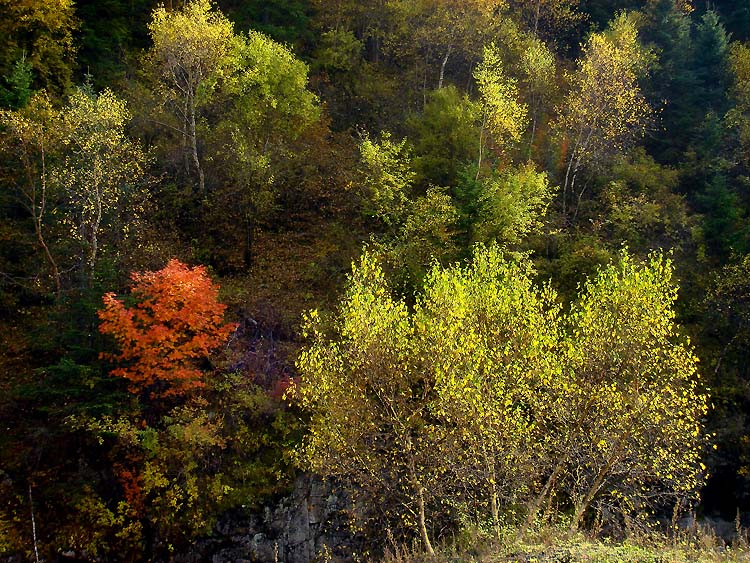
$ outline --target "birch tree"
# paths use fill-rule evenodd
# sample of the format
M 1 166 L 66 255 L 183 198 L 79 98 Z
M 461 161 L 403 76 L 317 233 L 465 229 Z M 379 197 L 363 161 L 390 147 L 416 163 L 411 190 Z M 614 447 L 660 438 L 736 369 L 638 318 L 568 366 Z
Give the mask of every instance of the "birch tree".
M 638 42 L 638 33 L 633 18 L 621 13 L 604 33 L 594 33 L 585 45 L 575 71 L 570 77 L 572 88 L 558 110 L 558 117 L 554 125 L 561 138 L 565 159 L 562 199 L 563 215 L 569 208 L 569 199 L 574 196 L 580 201 L 586 186 L 577 186 L 581 170 L 599 168 L 614 155 L 621 153 L 644 135 L 653 112 L 643 96 L 638 80 L 646 72 L 651 56 Z
M 205 177 L 198 135 L 198 126 L 202 110 L 211 96 L 217 83 L 229 70 L 232 64 L 231 54 L 237 46 L 237 38 L 234 34 L 232 23 L 221 13 L 213 10 L 210 0 L 189 0 L 181 10 L 169 11 L 163 5 L 154 10 L 149 29 L 153 45 L 148 54 L 147 60 L 151 65 L 159 86 L 158 91 L 164 106 L 177 120 L 173 128 L 182 138 L 185 170 L 187 175 L 197 174 L 199 193 L 205 193 Z
M 69 226 L 69 235 L 82 246 L 84 269 L 92 277 L 102 248 L 101 234 L 105 228 L 112 234 L 127 235 L 128 226 L 118 219 L 128 210 L 128 201 L 142 189 L 145 179 L 146 155 L 139 145 L 126 136 L 125 127 L 130 118 L 125 102 L 108 89 L 97 95 L 87 88 L 79 88 L 71 96 L 68 104 L 61 113 L 61 156 L 50 172 L 50 179 L 68 207 L 62 221 Z
M 398 502 L 419 535 L 427 553 L 434 554 L 431 538 L 428 504 L 436 492 L 441 465 L 440 457 L 431 441 L 431 426 L 428 418 L 434 383 L 420 367 L 421 355 L 413 353 L 414 324 L 405 303 L 392 299 L 382 270 L 372 255 L 365 254 L 355 267 L 330 336 L 326 332 L 317 311 L 308 313 L 303 334 L 311 340 L 297 361 L 301 381 L 290 392 L 312 416 L 309 435 L 305 438 L 301 452 L 302 465 L 324 474 L 349 479 L 371 494 L 381 495 L 384 501 Z

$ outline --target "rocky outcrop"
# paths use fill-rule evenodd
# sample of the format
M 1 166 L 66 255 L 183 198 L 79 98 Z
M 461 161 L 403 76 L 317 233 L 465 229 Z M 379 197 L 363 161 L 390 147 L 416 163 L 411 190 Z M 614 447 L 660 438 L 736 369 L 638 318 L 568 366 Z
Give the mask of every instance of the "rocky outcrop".
M 175 563 L 297 563 L 350 561 L 361 546 L 361 539 L 354 533 L 357 516 L 353 510 L 353 504 L 343 489 L 330 482 L 311 475 L 303 475 L 296 480 L 293 492 L 275 505 L 266 507 L 258 514 L 229 514 L 220 520 L 212 537 L 199 541 L 191 552 L 174 559 Z

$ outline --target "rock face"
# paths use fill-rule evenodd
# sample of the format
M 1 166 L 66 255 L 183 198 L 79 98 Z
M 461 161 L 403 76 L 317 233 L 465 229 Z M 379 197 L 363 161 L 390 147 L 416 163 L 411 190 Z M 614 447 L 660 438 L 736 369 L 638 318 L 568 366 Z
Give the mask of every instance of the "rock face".
M 213 537 L 199 541 L 191 552 L 174 559 L 175 563 L 300 563 L 349 561 L 361 546 L 361 540 L 353 533 L 355 516 L 349 497 L 343 490 L 332 483 L 310 475 L 303 475 L 296 480 L 293 492 L 274 506 L 267 506 L 261 514 L 243 515 L 228 515 L 218 523 Z

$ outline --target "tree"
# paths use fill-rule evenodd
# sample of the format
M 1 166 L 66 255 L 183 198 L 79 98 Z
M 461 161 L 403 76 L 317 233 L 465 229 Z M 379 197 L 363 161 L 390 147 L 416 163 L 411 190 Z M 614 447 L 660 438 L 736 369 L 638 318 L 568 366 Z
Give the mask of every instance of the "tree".
M 307 89 L 308 69 L 305 63 L 295 57 L 288 47 L 275 42 L 260 33 L 251 31 L 248 35 L 236 37 L 237 49 L 233 55 L 232 72 L 225 77 L 215 96 L 215 103 L 210 105 L 214 118 L 209 124 L 213 128 L 205 134 L 206 146 L 204 151 L 214 165 L 208 165 L 218 185 L 214 190 L 215 196 L 210 200 L 217 212 L 240 227 L 244 244 L 243 260 L 245 267 L 250 265 L 254 232 L 259 222 L 272 215 L 285 180 L 280 164 L 289 162 L 290 152 L 303 150 L 294 143 L 320 119 L 321 112 L 317 96 Z M 222 237 L 232 230 L 230 225 L 222 226 Z
M 579 173 L 583 167 L 596 169 L 606 163 L 614 155 L 621 153 L 644 134 L 652 112 L 641 91 L 638 80 L 647 68 L 650 60 L 650 53 L 640 46 L 634 19 L 626 14 L 621 14 L 612 22 L 606 32 L 593 34 L 584 47 L 575 72 L 571 77 L 572 89 L 558 109 L 558 117 L 554 126 L 562 136 L 566 162 L 562 194 L 562 210 L 564 215 L 568 208 L 568 197 L 574 193 Z M 584 192 L 585 186 L 577 194 L 579 202 Z
M 542 116 L 542 112 L 552 96 L 556 82 L 556 71 L 554 55 L 543 42 L 535 38 L 531 38 L 523 51 L 521 59 L 522 85 L 528 104 L 531 121 L 531 129 L 529 143 L 529 158 L 532 154 L 538 125 Z
M 11 72 L 3 78 L 8 87 L 4 87 L 0 82 L 0 108 L 5 107 L 12 109 L 18 109 L 27 105 L 33 93 L 31 87 L 33 79 L 33 68 L 24 55 L 13 65 Z
M 730 84 L 729 63 L 729 37 L 717 13 L 710 10 L 703 15 L 695 33 L 693 57 L 693 66 L 698 87 L 691 93 L 695 101 L 701 104 L 705 115 L 706 111 L 722 114 L 727 110 L 727 92 Z
M 482 134 L 486 125 L 501 149 L 507 150 L 520 141 L 522 135 L 526 128 L 528 117 L 528 106 L 520 101 L 516 80 L 507 76 L 503 66 L 501 54 L 493 43 L 484 49 L 484 56 L 481 63 L 474 72 L 480 94 L 484 112 L 483 124 L 479 142 L 480 150 L 477 174 L 481 172 L 484 142 Z
M 687 340 L 679 336 L 674 307 L 678 291 L 672 282 L 672 262 L 654 254 L 642 265 L 623 251 L 618 265 L 609 265 L 586 283 L 580 296 L 572 306 L 567 321 L 570 327 L 565 340 L 566 368 L 572 375 L 563 409 L 548 421 L 557 434 L 546 457 L 557 460 L 546 482 L 555 481 L 557 486 L 544 486 L 545 495 L 556 489 L 565 495 L 574 507 L 571 528 L 577 528 L 592 505 L 624 520 L 627 526 L 656 508 L 683 503 L 694 498 L 702 481 L 703 469 L 700 461 L 704 445 L 702 426 L 708 407 L 708 397 L 701 392 L 697 368 L 698 360 Z
M 155 4 L 152 0 L 75 0 L 76 16 L 79 22 L 77 62 L 79 69 L 90 75 L 98 88 L 103 88 L 122 78 L 133 54 L 149 47 L 149 39 L 147 26 Z
M 14 64 L 25 57 L 33 68 L 35 76 L 34 86 L 46 89 L 55 96 L 62 96 L 70 85 L 75 64 L 75 53 L 74 34 L 78 25 L 75 15 L 75 8 L 73 0 L 0 0 L 0 75 L 9 75 Z
M 416 175 L 412 168 L 411 151 L 406 139 L 398 143 L 392 141 L 390 133 L 384 132 L 380 141 L 376 142 L 368 138 L 360 144 L 363 167 L 361 172 L 362 196 L 362 208 L 365 215 L 376 220 L 376 227 L 380 232 L 372 237 L 378 251 L 395 272 L 402 288 L 415 289 L 421 286 L 423 276 L 434 260 L 444 260 L 454 255 L 453 228 L 458 218 L 452 199 L 443 189 L 434 186 L 428 187 L 425 194 L 420 196 L 414 184 Z
M 511 4 L 520 14 L 527 27 L 537 36 L 548 42 L 559 42 L 564 38 L 571 35 L 575 28 L 586 19 L 586 15 L 578 11 L 579 0 L 511 0 Z
M 414 167 L 420 180 L 442 186 L 454 186 L 457 180 L 458 170 L 461 166 L 477 158 L 479 129 L 481 118 L 481 107 L 453 85 L 449 85 L 429 93 L 422 113 L 410 117 L 407 121 L 414 147 Z
M 66 202 L 67 212 L 64 222 L 69 225 L 71 238 L 83 244 L 82 270 L 88 270 L 88 279 L 93 279 L 96 265 L 101 249 L 101 237 L 104 226 L 113 234 L 121 235 L 127 228 L 119 218 L 126 216 L 128 204 L 135 199 L 145 182 L 145 168 L 147 157 L 139 145 L 126 136 L 125 127 L 131 117 L 124 102 L 108 89 L 96 95 L 88 86 L 74 91 L 60 116 L 61 155 L 50 169 L 50 182 Z
M 103 297 L 104 309 L 99 311 L 100 332 L 112 336 L 120 349 L 120 354 L 105 354 L 106 358 L 126 365 L 112 370 L 112 375 L 128 379 L 130 391 L 137 394 L 149 393 L 153 397 L 181 396 L 203 386 L 204 371 L 197 366 L 198 362 L 206 360 L 211 353 L 225 343 L 236 327 L 230 323 L 224 323 L 223 316 L 226 306 L 218 302 L 218 289 L 209 278 L 204 267 L 199 266 L 191 268 L 173 258 L 162 270 L 130 274 L 134 284 L 132 293 L 138 302 L 129 308 L 110 292 Z
M 446 67 L 452 57 L 462 62 L 469 70 L 481 55 L 483 46 L 496 36 L 500 26 L 505 20 L 501 15 L 507 8 L 507 0 L 467 0 L 463 2 L 453 2 L 449 0 L 421 0 L 417 1 L 389 0 L 394 16 L 396 32 L 390 43 L 398 43 L 402 52 L 408 52 L 416 47 L 418 61 L 423 64 L 423 88 L 434 83 L 439 90 L 444 85 Z M 437 64 L 437 81 L 428 80 L 428 69 L 431 64 Z
M 730 52 L 730 65 L 733 82 L 730 92 L 733 106 L 727 114 L 727 124 L 733 129 L 736 139 L 738 160 L 743 166 L 746 173 L 750 175 L 750 43 L 740 43 L 736 42 L 731 45 Z
M 169 11 L 163 6 L 154 10 L 149 28 L 153 46 L 147 55 L 158 83 L 162 102 L 177 119 L 175 128 L 183 140 L 186 173 L 190 176 L 190 160 L 198 176 L 198 186 L 201 194 L 205 192 L 205 177 L 198 143 L 198 125 L 201 110 L 210 98 L 217 83 L 229 69 L 232 62 L 230 56 L 237 46 L 232 24 L 222 13 L 212 11 L 211 0 L 189 0 L 181 10 Z
M 15 184 L 20 193 L 22 204 L 28 211 L 31 217 L 36 241 L 47 262 L 58 297 L 62 288 L 62 284 L 59 261 L 50 245 L 48 234 L 50 210 L 55 208 L 57 200 L 50 185 L 49 166 L 59 145 L 60 132 L 58 127 L 60 116 L 59 111 L 54 109 L 48 96 L 43 92 L 32 97 L 28 105 L 16 111 L 0 110 L 0 121 L 5 129 L 2 141 L 2 147 L 5 153 L 20 161 L 21 169 Z
M 496 244 L 486 247 L 477 246 L 471 265 L 432 269 L 415 311 L 415 344 L 420 354 L 425 354 L 424 370 L 435 383 L 436 398 L 432 406 L 432 415 L 439 421 L 446 444 L 443 448 L 452 479 L 461 484 L 469 498 L 478 497 L 481 506 L 488 508 L 495 530 L 499 533 L 501 515 L 526 498 L 539 474 L 546 412 L 560 397 L 566 375 L 561 369 L 560 318 L 555 292 L 548 286 L 537 287 L 533 279 L 534 272 L 529 260 L 505 257 Z M 487 513 L 475 515 L 483 520 Z M 462 500 L 458 495 L 452 503 Z
M 689 15 L 676 0 L 653 0 L 644 8 L 644 24 L 642 28 L 643 41 L 654 46 L 658 55 L 654 70 L 648 82 L 647 96 L 652 105 L 661 111 L 660 120 L 663 131 L 648 141 L 656 151 L 655 155 L 660 162 L 675 163 L 681 158 L 690 140 L 690 132 L 701 117 L 702 100 L 692 97 L 698 83 L 691 63 L 694 47 L 691 35 L 692 23 Z
M 549 185 L 546 173 L 536 171 L 532 164 L 527 164 L 501 172 L 496 172 L 479 179 L 481 186 L 478 195 L 478 205 L 476 221 L 473 227 L 475 241 L 484 242 L 494 241 L 501 244 L 518 245 L 523 239 L 542 227 L 542 220 L 555 193 L 555 189 Z
M 58 294 L 62 287 L 61 268 L 80 271 L 83 284 L 89 284 L 94 279 L 97 261 L 103 250 L 116 252 L 129 237 L 128 228 L 136 225 L 136 204 L 144 201 L 145 168 L 148 158 L 139 145 L 127 137 L 124 130 L 130 118 L 126 104 L 108 89 L 97 95 L 87 86 L 75 90 L 64 107 L 58 110 L 53 107 L 48 97 L 42 93 L 35 95 L 25 109 L 0 112 L 0 121 L 6 124 L 8 149 L 14 149 L 13 160 L 20 161 L 23 180 L 19 185 L 23 203 L 30 212 L 37 241 L 50 267 Z
M 288 48 L 255 31 L 235 35 L 231 22 L 207 0 L 195 0 L 185 4 L 183 9 L 170 12 L 163 8 L 156 9 L 149 27 L 154 44 L 146 59 L 146 73 L 154 86 L 146 95 L 153 106 L 154 121 L 161 129 L 162 147 L 178 153 L 173 165 L 184 170 L 183 178 L 198 188 L 188 191 L 179 203 L 195 219 L 196 242 L 216 242 L 212 249 L 200 249 L 225 258 L 214 265 L 232 268 L 250 265 L 254 233 L 264 218 L 271 222 L 279 194 L 290 185 L 285 183 L 295 162 L 293 156 L 306 150 L 302 138 L 313 130 L 321 115 L 317 96 L 307 89 L 308 69 Z M 212 236 L 233 242 L 223 252 L 215 248 L 221 243 L 209 240 Z
M 297 363 L 301 379 L 288 392 L 312 415 L 311 425 L 300 452 L 302 465 L 325 475 L 336 475 L 354 482 L 361 487 L 360 491 L 385 498 L 383 508 L 396 501 L 409 514 L 427 552 L 434 553 L 429 534 L 428 502 L 437 493 L 436 480 L 440 472 L 440 458 L 431 440 L 431 425 L 429 421 L 429 403 L 433 395 L 434 381 L 421 368 L 424 358 L 413 352 L 414 325 L 406 305 L 390 296 L 384 273 L 372 255 L 365 253 L 353 270 L 331 337 L 327 336 L 317 311 L 308 312 L 303 330 L 310 343 L 300 354 Z

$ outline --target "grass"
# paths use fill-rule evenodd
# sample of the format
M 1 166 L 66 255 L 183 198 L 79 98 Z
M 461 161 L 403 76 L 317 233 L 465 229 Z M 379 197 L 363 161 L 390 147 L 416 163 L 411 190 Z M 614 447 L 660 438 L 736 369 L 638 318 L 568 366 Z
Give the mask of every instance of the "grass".
M 728 543 L 718 538 L 709 531 L 699 530 L 688 533 L 684 532 L 675 537 L 668 537 L 658 534 L 641 535 L 621 541 L 592 538 L 583 534 L 570 535 L 560 530 L 546 528 L 518 540 L 515 531 L 508 530 L 498 539 L 469 534 L 449 546 L 444 546 L 433 559 L 421 553 L 418 546 L 412 549 L 395 547 L 388 549 L 382 563 L 721 563 L 750 563 L 750 545 L 747 540 L 747 534 L 740 534 L 738 540 Z

